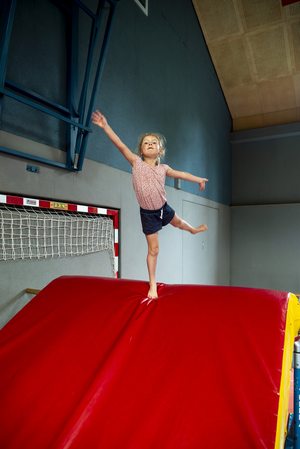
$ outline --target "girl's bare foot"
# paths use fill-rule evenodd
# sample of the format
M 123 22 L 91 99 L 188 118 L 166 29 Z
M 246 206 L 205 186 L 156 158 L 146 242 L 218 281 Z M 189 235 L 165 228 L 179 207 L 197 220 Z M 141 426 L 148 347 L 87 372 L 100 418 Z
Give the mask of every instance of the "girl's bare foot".
M 191 232 L 192 234 L 196 234 L 202 232 L 206 232 L 204 231 L 208 230 L 208 226 L 206 224 L 202 224 L 192 230 Z
M 150 282 L 150 287 L 148 293 L 148 298 L 153 299 L 154 299 L 158 298 L 157 289 L 157 288 L 156 284 L 151 284 Z

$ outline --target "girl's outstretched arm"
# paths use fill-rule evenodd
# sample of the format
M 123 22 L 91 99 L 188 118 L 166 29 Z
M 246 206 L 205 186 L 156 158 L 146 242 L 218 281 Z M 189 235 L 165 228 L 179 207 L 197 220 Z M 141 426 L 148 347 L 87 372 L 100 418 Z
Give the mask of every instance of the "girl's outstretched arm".
M 106 118 L 100 111 L 96 110 L 97 111 L 93 112 L 91 117 L 93 123 L 103 129 L 107 136 L 118 149 L 121 153 L 128 161 L 132 165 L 134 161 L 138 156 L 133 153 L 124 143 L 114 131 L 110 126 Z
M 169 168 L 166 174 L 169 177 L 185 180 L 192 182 L 198 183 L 199 185 L 200 190 L 204 191 L 206 183 L 209 179 L 196 176 L 189 173 L 176 170 Z

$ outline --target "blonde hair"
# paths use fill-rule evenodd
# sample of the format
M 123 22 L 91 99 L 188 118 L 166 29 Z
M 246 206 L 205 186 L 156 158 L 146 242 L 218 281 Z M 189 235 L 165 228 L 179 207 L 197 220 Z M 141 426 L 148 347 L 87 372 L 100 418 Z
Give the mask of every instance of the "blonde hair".
M 156 163 L 159 164 L 161 159 L 165 156 L 166 148 L 166 139 L 162 134 L 154 132 L 155 133 L 150 132 L 149 133 L 145 133 L 140 136 L 138 142 L 138 152 L 139 156 L 143 159 L 142 146 L 143 140 L 148 136 L 153 136 L 158 140 L 159 148 L 159 154 Z

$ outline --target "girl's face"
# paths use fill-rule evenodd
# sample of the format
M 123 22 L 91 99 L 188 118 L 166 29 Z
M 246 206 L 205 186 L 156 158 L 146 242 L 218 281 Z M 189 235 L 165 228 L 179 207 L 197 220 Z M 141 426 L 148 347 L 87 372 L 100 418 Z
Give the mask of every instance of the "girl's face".
M 154 136 L 150 135 L 146 136 L 145 136 L 142 142 L 141 148 L 143 157 L 153 157 L 157 158 L 159 156 L 160 150 L 160 144 L 158 138 Z

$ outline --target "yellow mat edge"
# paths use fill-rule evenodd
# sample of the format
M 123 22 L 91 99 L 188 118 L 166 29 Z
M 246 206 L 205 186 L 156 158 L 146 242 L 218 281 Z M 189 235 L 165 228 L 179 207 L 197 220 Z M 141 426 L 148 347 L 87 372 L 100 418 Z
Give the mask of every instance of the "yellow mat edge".
M 274 449 L 283 449 L 285 443 L 287 426 L 289 401 L 290 393 L 291 375 L 293 355 L 294 341 L 295 338 L 298 334 L 300 327 L 300 304 L 299 300 L 295 294 L 289 293 L 284 341 L 281 378 L 279 396 L 279 400 L 277 421 L 276 436 Z

